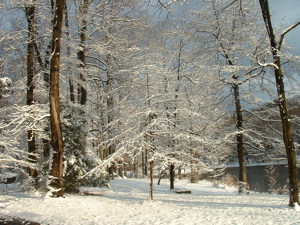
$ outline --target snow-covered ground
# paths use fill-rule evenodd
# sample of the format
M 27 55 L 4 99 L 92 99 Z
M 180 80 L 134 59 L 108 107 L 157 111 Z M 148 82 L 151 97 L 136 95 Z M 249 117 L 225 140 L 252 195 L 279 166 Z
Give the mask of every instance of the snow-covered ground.
M 192 194 L 177 194 L 173 191 L 169 191 L 169 185 L 168 180 L 162 180 L 160 186 L 155 185 L 154 197 L 154 201 L 149 201 L 149 181 L 146 179 L 115 179 L 110 183 L 111 189 L 103 188 L 85 188 L 83 190 L 95 195 L 73 195 L 69 194 L 64 198 L 54 198 L 36 193 L 9 192 L 4 194 L 7 190 L 4 185 L 1 187 L 2 193 L 0 196 L 0 218 L 4 218 L 8 216 L 21 218 L 43 224 L 58 225 L 75 225 L 79 224 L 88 225 L 114 224 L 118 225 L 123 224 L 133 225 L 138 224 L 149 224 L 153 225 L 157 224 L 223 224 L 253 224 L 257 225 L 262 224 L 300 224 L 300 212 L 292 208 L 288 207 L 288 195 L 274 195 L 257 193 L 253 193 L 246 195 L 240 195 L 236 194 L 236 190 L 213 187 L 211 183 L 202 181 L 197 184 L 191 184 L 184 180 L 176 180 L 175 187 L 181 190 L 191 190 Z

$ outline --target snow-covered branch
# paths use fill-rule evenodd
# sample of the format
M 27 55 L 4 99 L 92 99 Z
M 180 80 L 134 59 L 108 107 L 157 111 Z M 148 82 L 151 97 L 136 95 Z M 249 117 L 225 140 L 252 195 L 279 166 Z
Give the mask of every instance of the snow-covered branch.
M 257 64 L 262 67 L 272 67 L 276 69 L 280 69 L 279 68 L 276 64 L 272 63 L 262 63 L 260 62 L 258 57 L 259 57 L 257 54 L 256 58 Z
M 283 40 L 286 34 L 295 28 L 300 24 L 300 21 L 299 21 L 294 24 L 285 29 L 280 36 L 280 38 L 278 46 L 278 51 L 280 51 L 282 46 Z

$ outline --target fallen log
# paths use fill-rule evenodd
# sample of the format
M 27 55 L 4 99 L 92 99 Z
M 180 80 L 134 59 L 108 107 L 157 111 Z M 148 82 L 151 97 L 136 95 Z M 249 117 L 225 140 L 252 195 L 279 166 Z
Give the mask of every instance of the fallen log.
M 13 225 L 41 225 L 41 224 L 36 222 L 30 221 L 24 219 L 18 218 L 7 217 L 5 218 L 0 218 L 0 224 L 3 225 L 1 224 L 6 225 L 4 224 Z
M 0 177 L 0 183 L 6 184 L 6 188 L 7 188 L 7 184 L 9 184 L 16 183 L 17 179 L 17 177 Z
M 180 191 L 175 191 L 175 193 L 180 194 L 191 194 L 191 190 L 180 190 L 182 191 L 178 190 Z
M 86 191 L 81 193 L 84 195 L 88 195 L 97 196 L 104 196 L 104 194 L 103 193 L 91 192 Z

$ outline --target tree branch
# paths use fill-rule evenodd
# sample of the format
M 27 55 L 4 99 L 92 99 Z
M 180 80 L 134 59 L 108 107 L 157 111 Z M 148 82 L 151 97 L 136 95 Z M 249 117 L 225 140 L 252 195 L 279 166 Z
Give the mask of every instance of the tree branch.
M 300 21 L 298 21 L 298 22 L 293 25 L 292 25 L 285 30 L 283 32 L 280 37 L 280 40 L 278 46 L 278 50 L 280 51 L 282 44 L 284 38 L 286 34 L 295 28 L 300 24 Z
M 277 69 L 279 69 L 279 67 L 274 63 L 261 63 L 258 58 L 258 54 L 256 57 L 257 63 L 259 66 L 264 67 L 269 67 L 267 66 L 273 67 Z

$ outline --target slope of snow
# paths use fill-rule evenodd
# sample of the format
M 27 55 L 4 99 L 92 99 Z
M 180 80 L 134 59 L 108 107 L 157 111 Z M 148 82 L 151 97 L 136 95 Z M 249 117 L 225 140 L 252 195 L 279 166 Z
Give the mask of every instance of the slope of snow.
M 111 190 L 106 188 L 84 188 L 83 191 L 88 192 L 93 195 L 72 195 L 68 194 L 65 198 L 53 198 L 35 193 L 21 193 L 11 192 L 0 195 L 0 218 L 11 217 L 17 217 L 43 224 L 64 225 L 73 225 L 82 224 L 86 225 L 99 224 L 128 224 L 132 225 L 139 224 L 149 224 L 153 225 L 158 224 L 250 224 L 300 224 L 300 213 L 292 208 L 288 207 L 288 195 L 276 195 L 252 193 L 248 195 L 238 195 L 235 190 L 222 189 L 214 187 L 208 182 L 202 181 L 197 184 L 191 184 L 184 180 L 177 180 L 174 186 L 180 190 L 186 189 L 191 190 L 192 194 L 177 194 L 173 191 L 169 191 L 169 185 L 168 180 L 162 180 L 160 186 L 155 185 L 154 197 L 155 201 L 149 201 L 149 181 L 145 179 L 116 179 L 111 182 Z M 2 193 L 7 189 L 2 186 Z

